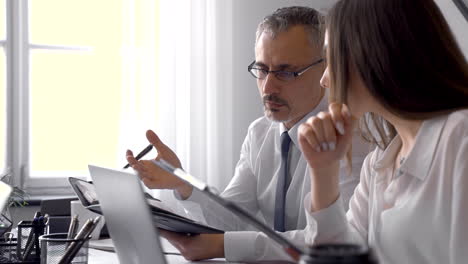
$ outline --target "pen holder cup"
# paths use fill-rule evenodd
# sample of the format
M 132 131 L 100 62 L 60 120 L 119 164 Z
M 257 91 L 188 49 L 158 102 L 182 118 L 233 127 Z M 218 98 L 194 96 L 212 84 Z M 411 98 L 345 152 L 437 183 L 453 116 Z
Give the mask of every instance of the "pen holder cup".
M 58 264 L 67 251 L 68 247 L 73 245 L 75 243 L 83 243 L 83 244 L 71 262 L 71 263 L 76 264 L 87 264 L 88 260 L 88 249 L 89 237 L 85 239 L 67 239 L 67 233 L 56 233 L 54 234 L 43 235 L 39 238 L 41 245 L 41 264 Z
M 23 256 L 25 252 L 26 246 L 28 242 L 28 240 L 32 243 L 34 243 L 34 241 L 30 241 L 32 237 L 33 227 L 33 221 L 30 221 L 24 220 L 20 222 L 19 222 L 17 228 L 18 226 L 17 245 L 16 251 L 17 256 Z M 36 252 L 35 250 L 31 250 L 26 260 L 30 260 L 39 259 L 39 256 L 36 257 Z M 46 234 L 48 225 L 45 225 L 43 231 L 42 229 L 42 234 Z
M 16 263 L 14 262 L 19 260 L 18 259 L 16 252 L 17 245 L 17 241 L 18 240 L 14 239 L 7 241 L 4 239 L 0 239 L 0 263 L 5 263 L 9 262 Z

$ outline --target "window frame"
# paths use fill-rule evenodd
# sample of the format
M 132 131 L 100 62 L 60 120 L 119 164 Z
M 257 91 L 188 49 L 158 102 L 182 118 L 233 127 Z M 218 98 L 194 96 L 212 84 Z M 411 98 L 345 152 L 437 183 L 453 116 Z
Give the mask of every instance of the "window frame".
M 30 148 L 30 106 L 31 104 L 29 92 L 30 66 L 30 54 L 32 49 L 59 50 L 68 50 L 72 51 L 89 49 L 85 47 L 60 46 L 29 43 L 29 23 L 28 0 L 6 0 L 6 38 L 4 46 L 6 58 L 6 108 L 7 112 L 6 117 L 6 152 L 5 169 L 2 174 L 11 174 L 11 184 L 19 187 L 28 193 L 30 199 L 55 196 L 60 197 L 73 195 L 73 191 L 68 182 L 67 176 L 59 177 L 41 176 L 31 177 L 29 168 L 30 160 L 29 154 Z

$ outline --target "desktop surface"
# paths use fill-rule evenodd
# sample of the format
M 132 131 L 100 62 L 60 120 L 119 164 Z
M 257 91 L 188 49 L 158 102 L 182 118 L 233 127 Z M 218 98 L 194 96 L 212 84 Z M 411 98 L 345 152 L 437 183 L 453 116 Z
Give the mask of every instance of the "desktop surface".
M 104 251 L 93 249 L 89 249 L 88 264 L 120 264 L 116 253 Z M 215 259 L 204 261 L 191 262 L 183 258 L 185 257 L 174 255 L 166 255 L 166 259 L 168 264 L 196 263 L 200 264 L 207 263 L 213 264 L 218 263 L 235 263 L 233 262 L 227 262 L 223 259 Z
M 238 263 L 240 262 L 227 262 L 225 259 L 221 258 L 193 262 L 186 260 L 183 256 L 179 255 L 175 255 L 172 253 L 179 253 L 179 251 L 173 246 L 164 238 L 161 238 L 161 244 L 164 252 L 169 252 L 172 254 L 166 254 L 165 256 L 167 264 L 185 264 L 190 263 L 205 264 Z M 89 251 L 88 264 L 120 264 L 116 253 L 112 252 L 106 251 L 90 248 Z M 100 240 L 93 244 L 107 248 L 112 247 L 112 243 L 110 239 Z M 260 262 L 254 262 L 250 263 L 267 264 L 290 264 L 293 262 L 288 262 L 274 261 L 270 262 L 266 261 Z M 94 242 L 90 240 L 91 244 Z
M 164 252 L 171 252 L 165 255 L 166 260 L 168 264 L 196 263 L 200 264 L 207 263 L 213 264 L 218 263 L 236 263 L 234 262 L 226 262 L 225 259 L 209 259 L 211 260 L 193 262 L 186 260 L 183 256 L 174 254 L 180 252 L 165 239 L 161 237 L 161 244 Z M 114 252 L 107 251 L 89 248 L 88 264 L 120 264 L 116 253 Z M 90 241 L 90 245 L 98 245 L 104 248 L 112 248 L 112 243 L 110 239 L 105 239 L 107 240 Z

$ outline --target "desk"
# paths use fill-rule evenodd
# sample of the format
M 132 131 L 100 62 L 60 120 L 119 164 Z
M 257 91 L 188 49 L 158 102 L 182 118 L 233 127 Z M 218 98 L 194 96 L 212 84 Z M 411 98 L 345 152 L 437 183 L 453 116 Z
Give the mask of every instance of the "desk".
M 89 249 L 89 255 L 88 264 L 119 264 L 118 258 L 116 253 L 103 251 L 94 249 Z M 216 259 L 204 261 L 192 262 L 186 260 L 181 256 L 170 255 L 166 255 L 166 259 L 168 264 L 196 263 L 199 264 L 207 263 L 211 264 L 224 263 L 222 264 L 229 263 L 234 263 L 232 262 L 227 262 L 223 259 Z
M 116 253 L 112 252 L 94 249 L 90 248 L 89 251 L 88 264 L 119 264 L 118 258 Z M 165 255 L 168 264 L 172 264 L 193 263 L 184 259 L 184 257 L 179 255 Z M 179 252 L 165 239 L 161 237 L 162 247 L 165 252 Z M 211 259 L 213 260 L 202 261 L 198 261 L 195 263 L 200 264 L 207 263 L 212 264 L 223 263 L 234 263 L 232 262 L 227 262 L 223 259 Z M 105 244 L 111 245 L 110 240 L 107 241 L 110 243 L 105 242 Z
M 93 249 L 90 248 L 89 251 L 88 264 L 119 264 L 118 258 L 116 253 Z M 26 207 L 12 207 L 11 210 L 13 218 L 13 222 L 16 223 L 24 219 L 29 219 L 36 211 L 40 211 L 40 206 L 28 206 Z M 185 260 L 182 256 L 172 255 L 166 255 L 166 259 L 168 264 L 173 264 L 192 263 L 192 262 Z M 178 252 L 165 238 L 161 238 L 163 248 L 169 252 Z M 224 259 L 216 259 L 214 260 L 209 260 L 195 263 L 199 264 L 208 263 L 210 264 L 227 263 Z

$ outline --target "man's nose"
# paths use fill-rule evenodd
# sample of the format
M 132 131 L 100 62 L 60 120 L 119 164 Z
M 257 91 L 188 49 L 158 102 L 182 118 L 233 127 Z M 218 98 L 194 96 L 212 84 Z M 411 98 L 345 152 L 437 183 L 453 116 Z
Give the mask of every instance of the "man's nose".
M 278 80 L 277 79 L 272 73 L 270 73 L 262 80 L 260 80 L 262 87 L 263 93 L 266 94 L 274 94 L 279 92 Z
M 324 88 L 329 88 L 329 71 L 328 66 L 327 66 L 323 74 L 321 79 L 320 80 L 320 85 Z

